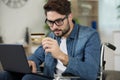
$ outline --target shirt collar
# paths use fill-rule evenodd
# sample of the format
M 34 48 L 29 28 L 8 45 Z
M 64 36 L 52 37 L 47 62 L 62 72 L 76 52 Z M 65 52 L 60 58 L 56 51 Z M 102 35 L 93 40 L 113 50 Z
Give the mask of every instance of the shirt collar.
M 73 39 L 77 36 L 75 36 L 78 32 L 78 26 L 79 28 L 78 24 L 75 24 L 77 23 L 73 20 L 74 25 L 73 29 L 68 37 L 69 38 Z

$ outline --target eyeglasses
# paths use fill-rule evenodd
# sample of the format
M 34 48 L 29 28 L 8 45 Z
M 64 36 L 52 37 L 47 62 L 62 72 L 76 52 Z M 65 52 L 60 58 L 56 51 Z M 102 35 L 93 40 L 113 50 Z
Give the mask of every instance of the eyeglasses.
M 66 16 L 63 18 L 59 18 L 53 21 L 47 19 L 46 18 L 45 23 L 49 25 L 48 26 L 52 27 L 54 24 L 54 23 L 58 26 L 62 26 L 64 24 L 64 20 L 68 17 Z

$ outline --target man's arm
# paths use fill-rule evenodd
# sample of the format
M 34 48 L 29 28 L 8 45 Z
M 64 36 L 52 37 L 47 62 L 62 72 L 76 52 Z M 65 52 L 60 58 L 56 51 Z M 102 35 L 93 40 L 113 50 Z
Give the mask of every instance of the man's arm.
M 34 61 L 34 63 L 35 63 L 38 70 L 41 68 L 39 68 L 40 64 L 42 64 L 43 63 L 45 58 L 45 54 L 43 49 L 41 45 L 39 48 L 38 46 L 38 48 L 32 55 L 28 57 L 28 61 Z
M 85 42 L 84 38 L 82 43 L 81 41 L 83 40 L 81 40 L 79 44 L 78 43 L 76 44 L 77 48 L 77 52 L 75 52 L 73 53 L 77 55 L 73 57 L 71 56 L 69 56 L 69 60 L 66 71 L 64 72 L 75 74 L 73 75 L 77 75 L 81 77 L 81 79 L 84 78 L 86 78 L 90 80 L 94 80 L 96 77 L 99 69 L 100 59 L 100 45 L 101 45 L 98 33 L 96 32 L 94 33 L 88 37 L 88 38 Z M 84 60 L 82 59 L 84 56 Z M 82 58 L 81 56 L 82 54 Z

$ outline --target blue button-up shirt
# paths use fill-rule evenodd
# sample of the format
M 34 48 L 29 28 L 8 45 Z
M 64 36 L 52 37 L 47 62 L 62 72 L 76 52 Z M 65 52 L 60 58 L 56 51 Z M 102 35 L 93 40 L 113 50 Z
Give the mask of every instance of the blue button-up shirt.
M 66 42 L 68 54 L 69 60 L 67 67 L 64 73 L 70 73 L 77 76 L 80 76 L 80 80 L 96 80 L 99 70 L 100 58 L 100 46 L 101 44 L 98 32 L 96 30 L 89 27 L 87 27 L 81 26 L 75 23 L 74 22 L 74 27 L 72 31 L 68 37 L 67 36 L 67 40 Z M 35 52 L 30 58 L 29 56 L 29 60 L 31 60 L 35 61 L 36 64 L 39 65 L 44 62 L 44 75 L 50 76 L 53 77 L 55 72 L 57 61 L 57 60 L 53 58 L 51 54 L 48 54 L 46 55 L 42 46 L 42 44 Z M 50 37 L 56 39 L 60 45 L 60 37 L 56 37 L 54 34 L 54 33 L 51 32 L 49 36 Z

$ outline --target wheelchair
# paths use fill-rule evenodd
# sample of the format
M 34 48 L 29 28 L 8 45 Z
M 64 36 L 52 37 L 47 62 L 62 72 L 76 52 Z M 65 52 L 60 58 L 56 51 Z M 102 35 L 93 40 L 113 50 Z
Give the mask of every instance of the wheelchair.
M 106 61 L 104 59 L 104 55 L 105 47 L 107 47 L 113 50 L 116 50 L 116 48 L 113 44 L 109 43 L 102 43 L 101 45 L 101 49 L 100 62 L 100 69 L 98 74 L 98 78 L 95 80 L 104 80 L 103 73 L 104 75 L 105 65 Z M 76 76 L 66 76 L 68 77 L 64 76 L 59 76 L 55 75 L 54 77 L 56 78 L 53 80 L 63 80 L 70 79 L 68 80 L 73 79 L 80 79 L 80 77 Z
M 105 65 L 106 61 L 104 60 L 104 56 L 105 46 L 113 50 L 116 50 L 116 48 L 113 44 L 109 43 L 102 43 L 101 46 L 101 50 L 100 63 L 100 70 L 98 74 L 98 78 L 95 80 L 104 80 L 103 73 L 104 75 Z M 71 76 L 73 77 L 68 77 L 58 76 L 60 77 L 56 77 L 55 80 L 63 80 L 68 78 L 69 79 L 71 78 L 78 79 L 81 77 L 77 77 Z
M 104 57 L 105 46 L 109 48 L 109 49 L 116 50 L 116 48 L 113 44 L 109 43 L 103 43 L 101 46 L 101 51 L 100 64 L 100 72 L 98 77 L 97 80 L 104 80 L 103 74 L 104 75 L 106 60 L 105 62 Z

